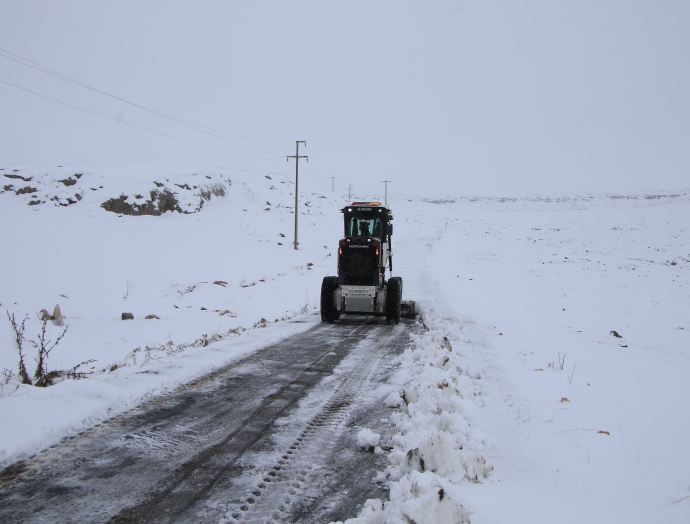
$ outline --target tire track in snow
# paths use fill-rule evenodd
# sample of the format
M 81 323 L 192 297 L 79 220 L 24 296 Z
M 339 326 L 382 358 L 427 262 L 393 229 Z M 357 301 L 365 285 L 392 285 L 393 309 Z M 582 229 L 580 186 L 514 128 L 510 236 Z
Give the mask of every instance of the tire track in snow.
M 372 342 L 365 341 L 351 354 L 358 359 L 355 369 L 345 375 L 335 387 L 332 394 L 289 445 L 283 449 L 273 466 L 260 473 L 249 493 L 237 507 L 227 512 L 226 517 L 222 522 L 234 524 L 276 522 L 294 522 L 300 519 L 295 514 L 301 506 L 308 505 L 319 497 L 320 491 L 330 470 L 323 467 L 337 443 L 339 434 L 346 428 L 355 401 L 370 378 L 375 367 L 383 357 L 388 356 L 386 352 L 371 350 Z M 383 349 L 388 347 L 405 332 L 400 328 L 389 332 L 375 341 L 376 346 Z M 322 393 L 314 390 L 315 395 Z
M 298 341 L 309 349 L 318 351 L 318 356 L 292 380 L 286 383 L 276 392 L 266 395 L 260 405 L 242 425 L 219 442 L 203 450 L 170 473 L 164 485 L 133 506 L 117 514 L 110 522 L 174 522 L 194 520 L 189 514 L 197 504 L 207 499 L 211 491 L 218 482 L 236 473 L 238 459 L 264 436 L 270 432 L 275 420 L 284 416 L 303 397 L 305 393 L 325 376 L 330 375 L 337 364 L 369 332 L 375 328 L 375 320 L 368 319 L 346 327 L 346 333 L 339 335 L 335 345 L 326 341 L 333 336 L 333 328 L 318 329 L 308 337 Z M 284 366 L 290 364 L 279 358 Z M 276 346 L 286 349 L 283 343 Z

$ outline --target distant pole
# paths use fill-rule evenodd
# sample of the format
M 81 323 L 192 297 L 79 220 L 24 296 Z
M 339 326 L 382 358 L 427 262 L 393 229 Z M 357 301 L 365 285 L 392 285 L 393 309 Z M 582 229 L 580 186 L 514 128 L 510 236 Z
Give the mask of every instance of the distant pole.
M 385 180 L 381 182 L 385 184 L 385 197 L 384 204 L 386 208 L 388 207 L 387 202 L 387 184 L 391 182 L 392 181 L 386 180 Z
M 334 179 L 337 177 L 332 176 L 330 177 L 332 181 L 332 193 L 334 193 Z
M 295 194 L 295 219 L 294 242 L 294 249 L 297 250 L 298 248 L 298 164 L 299 158 L 306 158 L 308 162 L 308 156 L 299 156 L 299 143 L 304 143 L 306 148 L 306 141 L 296 140 L 296 155 L 292 156 L 287 156 L 288 162 L 290 158 L 295 158 L 296 162 Z
M 350 184 L 348 188 L 348 198 L 349 202 L 351 200 L 352 184 Z

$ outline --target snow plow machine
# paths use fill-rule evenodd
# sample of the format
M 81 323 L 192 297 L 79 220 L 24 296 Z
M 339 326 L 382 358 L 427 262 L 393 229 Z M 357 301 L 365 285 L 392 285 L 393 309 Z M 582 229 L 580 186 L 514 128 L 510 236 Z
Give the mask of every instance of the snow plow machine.
M 322 322 L 333 323 L 343 314 L 351 314 L 385 316 L 387 323 L 399 324 L 401 316 L 411 318 L 415 316 L 414 301 L 402 301 L 403 282 L 401 277 L 391 277 L 386 280 L 386 267 L 392 272 L 392 262 L 391 239 L 393 231 L 392 212 L 378 202 L 354 202 L 340 211 L 344 214 L 344 237 L 339 241 L 338 252 L 338 276 L 328 276 L 323 278 L 320 304 Z

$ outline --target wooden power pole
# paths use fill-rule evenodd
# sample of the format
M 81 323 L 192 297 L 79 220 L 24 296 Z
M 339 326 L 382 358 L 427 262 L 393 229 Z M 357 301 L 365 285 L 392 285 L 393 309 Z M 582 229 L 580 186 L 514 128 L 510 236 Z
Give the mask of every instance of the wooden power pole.
M 385 196 L 384 205 L 386 208 L 388 207 L 387 202 L 387 184 L 391 182 L 392 181 L 386 180 L 385 180 L 381 182 L 385 184 Z
M 294 242 L 294 249 L 297 250 L 298 248 L 298 164 L 299 158 L 306 158 L 308 162 L 308 156 L 299 156 L 299 143 L 304 143 L 306 148 L 306 141 L 296 140 L 296 155 L 292 156 L 287 156 L 288 162 L 290 158 L 295 158 L 296 162 L 295 194 L 295 219 Z

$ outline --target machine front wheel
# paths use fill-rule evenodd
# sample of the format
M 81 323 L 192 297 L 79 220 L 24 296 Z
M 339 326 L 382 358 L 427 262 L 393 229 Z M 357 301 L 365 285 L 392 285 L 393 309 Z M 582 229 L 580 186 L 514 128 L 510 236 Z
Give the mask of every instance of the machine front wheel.
M 334 298 L 335 292 L 338 287 L 338 277 L 330 276 L 324 278 L 322 283 L 320 305 L 322 322 L 333 323 L 340 315 L 340 311 L 337 310 Z

